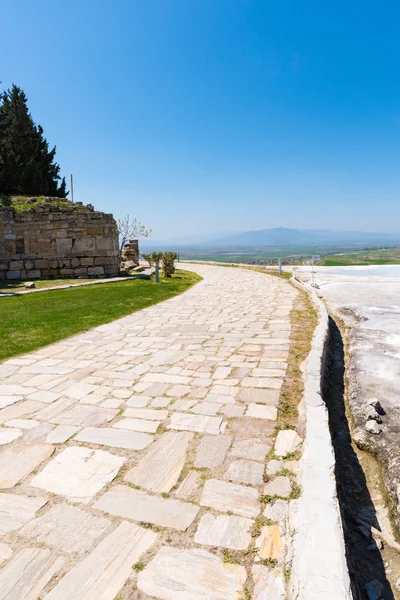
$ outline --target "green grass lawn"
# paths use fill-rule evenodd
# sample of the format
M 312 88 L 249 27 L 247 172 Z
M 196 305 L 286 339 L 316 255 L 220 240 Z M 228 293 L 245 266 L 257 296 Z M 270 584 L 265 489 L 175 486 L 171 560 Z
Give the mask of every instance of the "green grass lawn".
M 18 296 L 0 298 L 0 360 L 26 353 L 102 324 L 108 323 L 114 320 L 172 297 L 186 290 L 201 279 L 197 274 L 185 271 L 177 271 L 170 280 L 161 278 L 159 284 L 154 283 L 154 277 L 150 280 L 137 280 L 43 292 Z
M 0 281 L 0 294 L 3 292 L 22 291 L 27 289 L 25 283 L 29 283 L 33 282 L 35 284 L 35 288 L 38 289 L 50 287 L 54 287 L 73 284 L 76 285 L 89 282 L 93 282 L 95 280 L 92 278 L 72 278 L 70 279 L 66 278 L 60 279 L 29 280 L 4 280 Z

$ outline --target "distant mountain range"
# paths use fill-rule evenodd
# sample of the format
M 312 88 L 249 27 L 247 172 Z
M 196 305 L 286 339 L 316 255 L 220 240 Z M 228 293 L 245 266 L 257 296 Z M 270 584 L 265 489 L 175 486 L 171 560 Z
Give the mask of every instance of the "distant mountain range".
M 356 231 L 334 231 L 326 229 L 308 229 L 304 230 L 280 227 L 270 229 L 224 234 L 213 239 L 208 234 L 203 237 L 196 235 L 191 242 L 189 237 L 184 240 L 176 240 L 172 242 L 160 242 L 149 239 L 141 241 L 140 246 L 148 248 L 168 247 L 172 246 L 176 247 L 231 248 L 249 247 L 260 248 L 285 248 L 306 246 L 319 248 L 341 246 L 352 247 L 391 246 L 400 245 L 400 233 L 379 233 Z

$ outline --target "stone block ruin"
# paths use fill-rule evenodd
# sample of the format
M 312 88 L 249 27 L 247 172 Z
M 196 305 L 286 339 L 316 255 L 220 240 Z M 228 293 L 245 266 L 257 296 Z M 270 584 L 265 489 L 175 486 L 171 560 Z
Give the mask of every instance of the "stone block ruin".
M 120 254 L 117 226 L 112 214 L 95 211 L 91 205 L 85 206 L 65 200 L 43 198 L 43 202 L 32 200 L 32 207 L 25 210 L 16 210 L 12 207 L 0 207 L 0 280 L 54 278 L 67 278 L 97 276 L 115 276 L 119 274 Z

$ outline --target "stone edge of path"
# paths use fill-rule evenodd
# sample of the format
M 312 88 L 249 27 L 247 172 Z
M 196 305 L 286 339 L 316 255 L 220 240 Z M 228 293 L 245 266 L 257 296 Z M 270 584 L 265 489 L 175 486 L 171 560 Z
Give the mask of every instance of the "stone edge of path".
M 35 293 L 62 290 L 73 288 L 110 283 L 115 283 L 132 280 L 143 279 L 143 273 L 139 273 L 135 275 L 112 278 L 94 279 L 93 281 L 70 284 L 65 284 L 57 286 L 53 286 L 44 288 L 30 289 L 20 289 L 8 292 L 5 290 L 4 292 L 0 291 L 0 298 L 5 297 L 20 296 Z M 149 273 L 144 274 L 150 276 L 155 273 L 152 271 Z M 35 282 L 35 280 L 26 280 L 28 281 Z
M 350 589 L 350 580 L 346 559 L 344 537 L 336 490 L 335 459 L 330 433 L 327 409 L 321 394 L 329 337 L 329 325 L 327 309 L 312 287 L 291 279 L 292 283 L 309 294 L 314 305 L 318 312 L 318 323 L 313 335 L 312 346 L 304 366 L 304 394 L 298 410 L 305 420 L 306 432 L 298 478 L 302 490 L 301 497 L 291 502 L 290 519 L 290 529 L 293 533 L 292 546 L 292 561 L 289 585 L 289 599 L 294 600 L 320 600 L 325 597 L 334 600 L 350 600 L 352 596 Z

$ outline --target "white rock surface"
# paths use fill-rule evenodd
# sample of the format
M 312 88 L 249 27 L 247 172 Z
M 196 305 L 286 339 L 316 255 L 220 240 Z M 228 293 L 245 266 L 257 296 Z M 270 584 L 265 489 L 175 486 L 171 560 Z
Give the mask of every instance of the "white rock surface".
M 5 449 L 0 454 L 0 488 L 6 489 L 12 487 L 29 474 L 53 453 L 54 447 L 47 444 L 18 444 Z
M 232 442 L 232 437 L 228 435 L 222 435 L 218 436 L 212 435 L 205 435 L 201 440 L 196 451 L 196 456 L 194 464 L 195 468 L 204 468 L 202 467 L 213 469 L 220 465 L 224 462 L 226 454 Z
M 22 436 L 22 431 L 21 431 L 17 429 L 14 430 L 10 429 L 11 430 L 0 429 L 0 445 L 5 445 L 9 443 Z
M 264 466 L 260 463 L 248 460 L 234 460 L 229 466 L 224 475 L 224 479 L 238 483 L 251 484 L 249 485 L 257 486 L 262 483 L 263 480 Z
M 123 429 L 126 430 L 139 432 L 156 433 L 157 430 L 160 423 L 159 421 L 152 421 L 141 419 L 125 418 L 112 425 L 115 428 L 119 430 Z
M 253 565 L 252 569 L 252 573 L 254 585 L 253 600 L 285 600 L 286 596 L 284 583 L 282 574 L 276 569 L 272 571 L 267 567 L 260 565 Z
M 161 547 L 155 557 L 143 571 L 138 574 L 138 589 L 152 597 L 165 600 L 238 600 L 242 587 L 242 573 L 232 571 L 229 565 L 224 565 L 220 558 L 202 549 L 195 549 L 183 550 L 170 547 Z
M 275 448 L 274 452 L 276 456 L 284 458 L 286 455 L 292 453 L 296 451 L 302 441 L 302 440 L 295 430 L 288 429 L 279 431 L 276 439 Z
M 207 512 L 201 519 L 196 533 L 194 537 L 194 541 L 199 544 L 239 550 L 243 550 L 247 549 L 251 541 L 251 531 L 254 521 L 245 517 L 225 515 L 221 515 L 215 516 Z
M 128 578 L 132 573 L 132 567 L 140 558 L 143 554 L 149 550 L 157 538 L 157 534 L 149 530 L 144 529 L 132 523 L 122 522 L 112 533 L 102 540 L 96 548 L 76 566 L 64 576 L 51 592 L 45 595 L 43 600 L 75 600 L 79 599 L 86 600 L 113 600 Z
M 149 491 L 161 493 L 168 493 L 177 482 L 185 462 L 187 448 L 193 437 L 193 433 L 185 432 L 178 433 L 172 432 L 168 432 L 161 435 L 135 467 L 128 472 L 124 479 Z
M 0 534 L 3 535 L 18 529 L 30 520 L 34 518 L 36 512 L 47 503 L 47 499 L 40 497 L 30 497 L 23 495 L 19 495 L 8 493 L 0 493 Z
M 180 530 L 185 531 L 194 520 L 199 510 L 198 506 L 173 499 L 166 499 L 150 495 L 142 491 L 121 485 L 116 485 L 107 492 L 94 504 L 94 508 L 101 510 L 120 517 L 127 518 L 142 522 L 152 523 L 164 527 L 169 527 Z
M 29 522 L 20 530 L 19 535 L 27 537 L 32 539 L 33 543 L 40 544 L 45 544 L 56 549 L 61 548 L 64 552 L 71 553 L 80 553 L 85 552 L 90 548 L 94 541 L 102 535 L 110 525 L 110 521 L 104 517 L 94 516 L 79 508 L 65 503 L 54 505 L 48 512 Z
M 59 454 L 37 475 L 32 479 L 32 485 L 53 493 L 66 496 L 72 501 L 88 503 L 105 485 L 113 480 L 126 459 L 102 450 L 92 450 L 87 448 L 74 446 L 65 449 Z
M 20 551 L 0 572 L 0 598 L 7 600 L 36 600 L 41 596 L 41 592 L 50 581 L 60 570 L 65 560 L 61 557 L 57 556 L 48 549 L 27 548 Z
M 235 442 L 232 449 L 230 455 L 235 457 L 264 462 L 265 458 L 272 446 L 272 445 L 267 443 L 263 443 L 253 438 L 243 440 Z
M 75 426 L 59 425 L 48 434 L 46 439 L 46 443 L 57 444 L 64 443 L 76 433 L 78 432 L 80 428 Z
M 90 427 L 81 430 L 75 438 L 75 440 L 83 442 L 108 446 L 133 450 L 141 450 L 147 447 L 152 442 L 153 438 L 152 436 L 145 433 L 131 431 L 119 430 L 104 427 L 102 428 L 94 428 Z
M 270 420 L 275 421 L 277 418 L 277 408 L 273 406 L 257 404 L 250 404 L 245 412 L 246 416 L 256 418 Z
M 218 417 L 179 413 L 172 413 L 170 423 L 168 426 L 169 429 L 193 431 L 193 432 L 215 434 L 221 434 L 222 419 Z
M 257 490 L 250 487 L 242 486 L 214 479 L 209 479 L 205 484 L 200 502 L 201 506 L 207 506 L 221 511 L 232 512 L 245 517 L 255 517 L 259 514 L 260 510 L 258 499 L 259 495 Z

